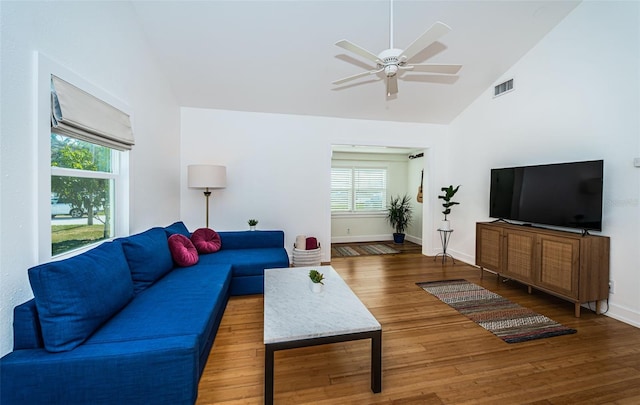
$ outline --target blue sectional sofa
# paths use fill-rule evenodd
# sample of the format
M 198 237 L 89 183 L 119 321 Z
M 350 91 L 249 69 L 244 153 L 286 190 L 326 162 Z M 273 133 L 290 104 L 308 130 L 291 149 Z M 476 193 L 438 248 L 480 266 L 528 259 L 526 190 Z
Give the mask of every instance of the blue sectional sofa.
M 175 267 L 168 244 L 168 237 L 176 232 L 189 237 L 190 233 L 181 221 L 164 228 L 152 228 L 142 233 L 104 243 L 94 249 L 68 259 L 43 264 L 29 269 L 29 277 L 35 298 L 14 308 L 14 351 L 0 359 L 0 404 L 192 404 L 196 400 L 199 382 L 229 297 L 235 295 L 263 293 L 263 269 L 289 266 L 289 258 L 284 246 L 283 231 L 220 232 L 221 249 L 215 253 L 199 255 L 199 263 L 188 267 Z

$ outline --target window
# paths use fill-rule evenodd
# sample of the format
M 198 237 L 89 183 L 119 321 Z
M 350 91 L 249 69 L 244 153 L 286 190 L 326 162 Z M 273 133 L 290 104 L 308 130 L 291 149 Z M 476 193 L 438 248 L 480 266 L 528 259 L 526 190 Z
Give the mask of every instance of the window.
M 331 173 L 331 208 L 332 212 L 364 212 L 381 211 L 385 209 L 386 197 L 387 169 L 383 168 L 363 168 L 359 167 L 345 168 L 333 167 Z
M 38 196 L 38 241 L 40 262 L 49 260 L 54 256 L 68 256 L 107 239 L 126 235 L 128 231 L 129 201 L 129 150 L 133 147 L 134 141 L 130 116 L 125 111 L 129 109 L 125 104 L 44 56 L 38 53 L 37 89 L 38 93 L 37 110 L 38 156 L 37 186 Z
M 114 184 L 118 181 L 119 151 L 52 132 L 51 137 L 51 255 L 55 256 L 114 236 L 113 218 L 114 214 Z

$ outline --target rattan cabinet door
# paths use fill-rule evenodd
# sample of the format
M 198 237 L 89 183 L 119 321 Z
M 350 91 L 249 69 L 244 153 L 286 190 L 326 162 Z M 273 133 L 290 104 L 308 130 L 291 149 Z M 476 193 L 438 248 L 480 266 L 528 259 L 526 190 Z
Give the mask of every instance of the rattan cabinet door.
M 505 247 L 505 266 L 502 274 L 506 277 L 512 277 L 517 280 L 527 283 L 535 283 L 536 279 L 536 234 L 532 232 L 512 230 L 509 229 L 504 231 Z
M 502 252 L 503 234 L 502 227 L 491 224 L 477 223 L 476 228 L 476 265 L 482 268 L 501 273 L 503 258 Z
M 539 235 L 540 251 L 540 273 L 539 285 L 545 288 L 571 298 L 578 298 L 579 267 L 580 259 L 580 240 L 576 238 L 558 237 L 547 235 Z

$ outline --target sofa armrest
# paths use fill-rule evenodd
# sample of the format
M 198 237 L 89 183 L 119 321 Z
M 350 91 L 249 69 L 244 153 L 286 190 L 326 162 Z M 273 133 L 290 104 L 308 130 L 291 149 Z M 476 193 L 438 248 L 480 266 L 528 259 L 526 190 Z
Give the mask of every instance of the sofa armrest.
M 43 348 L 44 346 L 35 300 L 33 299 L 19 305 L 14 308 L 14 319 L 13 323 L 14 339 L 14 350 Z
M 284 248 L 284 232 L 280 230 L 272 230 L 270 231 L 228 231 L 218 232 L 219 236 L 220 236 L 223 250 L 234 249 L 276 248 Z
M 19 350 L 8 354 L 0 360 L 0 380 L 2 384 L 0 403 L 5 404 L 45 403 L 50 404 L 111 404 L 115 403 L 192 404 L 196 400 L 199 377 L 198 352 L 196 335 L 187 335 L 154 339 L 98 344 L 84 344 L 68 352 L 50 353 L 43 349 Z

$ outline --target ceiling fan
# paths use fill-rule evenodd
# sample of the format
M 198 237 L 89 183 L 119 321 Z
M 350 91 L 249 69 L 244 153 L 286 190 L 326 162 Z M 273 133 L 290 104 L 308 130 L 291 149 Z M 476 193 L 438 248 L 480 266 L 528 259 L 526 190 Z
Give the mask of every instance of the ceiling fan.
M 390 0 L 390 42 L 389 49 L 384 50 L 377 55 L 345 39 L 339 41 L 334 44 L 375 63 L 376 68 L 334 81 L 332 84 L 339 85 L 366 76 L 383 72 L 387 80 L 387 97 L 398 93 L 398 86 L 397 81 L 399 72 L 407 71 L 445 75 L 456 75 L 463 65 L 451 64 L 419 64 L 409 63 L 412 58 L 451 30 L 449 26 L 439 21 L 434 24 L 404 50 L 395 48 L 393 44 L 393 0 Z

